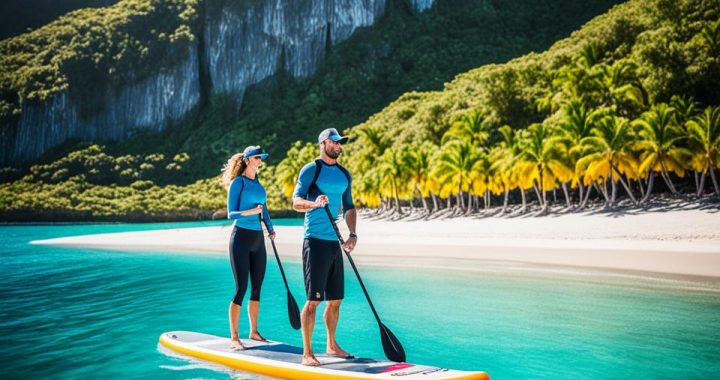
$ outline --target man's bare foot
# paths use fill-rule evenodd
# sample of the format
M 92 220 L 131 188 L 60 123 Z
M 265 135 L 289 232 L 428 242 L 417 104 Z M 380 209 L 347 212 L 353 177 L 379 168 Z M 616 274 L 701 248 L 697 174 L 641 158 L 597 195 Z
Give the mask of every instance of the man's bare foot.
M 245 350 L 245 348 L 243 344 L 238 340 L 231 340 L 231 344 L 230 346 L 231 350 L 236 351 L 240 351 Z
M 330 349 L 329 347 L 326 351 L 327 356 L 331 356 L 348 359 L 354 357 L 354 356 L 348 353 L 343 350 L 338 346 L 335 346 L 335 349 Z
M 262 342 L 270 342 L 262 336 L 259 332 L 255 331 L 256 332 L 251 333 L 249 337 L 249 339 Z
M 321 364 L 319 360 L 312 354 L 308 355 L 304 355 L 301 364 L 307 366 L 320 366 Z

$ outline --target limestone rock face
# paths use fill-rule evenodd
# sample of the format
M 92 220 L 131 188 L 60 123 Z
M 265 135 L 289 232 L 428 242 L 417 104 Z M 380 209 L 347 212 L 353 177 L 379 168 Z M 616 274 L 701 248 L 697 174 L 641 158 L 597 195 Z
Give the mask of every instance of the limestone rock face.
M 0 166 L 13 166 L 34 160 L 49 149 L 71 139 L 99 141 L 118 141 L 132 135 L 133 131 L 144 130 L 159 132 L 176 124 L 199 103 L 204 90 L 208 95 L 228 94 L 240 105 L 246 88 L 282 70 L 295 77 L 306 77 L 313 73 L 332 46 L 349 38 L 358 28 L 374 25 L 385 11 L 386 0 L 257 0 L 228 3 L 213 12 L 208 12 L 202 24 L 202 41 L 189 45 L 186 57 L 171 68 L 159 68 L 158 72 L 134 83 L 118 87 L 105 84 L 103 93 L 93 94 L 93 102 L 103 105 L 83 112 L 83 101 L 65 92 L 54 94 L 41 104 L 23 104 L 18 126 L 0 129 L 1 144 Z M 421 12 L 430 8 L 434 0 L 408 0 L 417 11 Z M 201 72 L 208 79 L 207 88 L 201 87 Z

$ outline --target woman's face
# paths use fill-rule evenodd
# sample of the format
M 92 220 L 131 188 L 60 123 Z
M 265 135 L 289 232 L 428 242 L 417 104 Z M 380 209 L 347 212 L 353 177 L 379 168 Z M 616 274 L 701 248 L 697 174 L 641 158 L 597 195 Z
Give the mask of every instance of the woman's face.
M 258 156 L 252 156 L 246 160 L 247 164 L 247 166 L 252 168 L 256 170 L 263 164 L 262 159 Z

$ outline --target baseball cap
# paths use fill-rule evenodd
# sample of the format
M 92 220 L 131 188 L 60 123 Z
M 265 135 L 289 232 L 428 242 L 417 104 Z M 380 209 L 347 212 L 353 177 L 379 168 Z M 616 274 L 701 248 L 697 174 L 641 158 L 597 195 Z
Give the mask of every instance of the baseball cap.
M 330 139 L 341 144 L 346 144 L 349 138 L 345 136 L 341 136 L 335 128 L 330 128 L 323 130 L 320 134 L 318 138 L 318 143 L 321 143 L 327 139 Z

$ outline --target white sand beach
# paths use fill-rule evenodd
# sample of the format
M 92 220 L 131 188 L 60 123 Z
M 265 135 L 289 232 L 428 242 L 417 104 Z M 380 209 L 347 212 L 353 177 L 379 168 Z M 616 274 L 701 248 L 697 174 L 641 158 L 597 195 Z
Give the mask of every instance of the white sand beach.
M 715 209 L 674 209 L 670 211 L 626 211 L 619 213 L 577 213 L 532 217 L 461 217 L 448 219 L 391 221 L 379 219 L 371 213 L 361 213 L 357 230 L 360 240 L 353 256 L 358 265 L 372 265 L 445 268 L 472 270 L 490 261 L 499 262 L 553 265 L 697 276 L 720 277 L 720 212 Z M 228 238 L 231 230 L 229 221 L 227 226 L 177 229 L 78 236 L 39 241 L 33 243 L 87 248 L 198 253 L 226 255 Z M 300 261 L 303 227 L 278 227 L 276 242 L 280 255 L 294 261 Z M 268 254 L 272 256 L 272 248 L 268 242 Z

